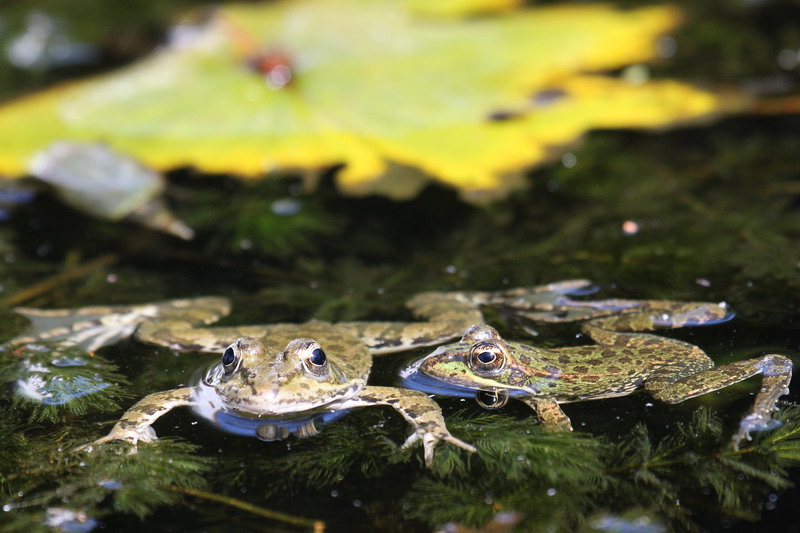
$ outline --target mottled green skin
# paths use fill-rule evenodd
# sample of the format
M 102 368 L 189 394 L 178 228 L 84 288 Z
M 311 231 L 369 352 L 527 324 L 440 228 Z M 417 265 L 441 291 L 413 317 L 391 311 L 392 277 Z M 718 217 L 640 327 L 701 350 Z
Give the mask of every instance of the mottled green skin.
M 271 327 L 270 332 L 259 340 L 251 337 L 240 338 L 231 345 L 239 361 L 236 370 L 227 374 L 221 362 L 207 372 L 205 381 L 224 401 L 224 407 L 257 415 L 283 415 L 321 408 L 332 409 L 343 401 L 354 397 L 365 385 L 370 369 L 372 357 L 366 347 L 356 338 L 324 322 L 312 322 L 300 325 L 284 324 Z M 315 348 L 322 348 L 326 354 L 326 368 L 318 370 L 307 361 Z
M 412 370 L 420 372 L 447 384 L 477 391 L 489 391 L 498 395 L 497 407 L 504 403 L 505 393 L 526 403 L 536 411 L 545 427 L 552 430 L 572 430 L 570 421 L 557 404 L 627 395 L 642 387 L 658 400 L 674 404 L 730 385 L 758 373 L 763 373 L 763 384 L 752 409 L 744 418 L 733 438 L 734 447 L 752 431 L 770 427 L 770 414 L 780 396 L 788 392 L 792 362 L 782 355 L 770 355 L 717 367 L 701 349 L 691 344 L 655 335 L 632 332 L 717 321 L 727 313 L 724 305 L 696 303 L 650 302 L 653 310 L 592 319 L 584 324 L 583 329 L 597 344 L 553 349 L 546 349 L 522 343 L 505 341 L 491 326 L 480 325 L 470 328 L 458 342 L 443 346 L 412 366 Z
M 435 443 L 443 440 L 472 452 L 475 448 L 453 437 L 447 429 L 438 406 L 423 393 L 407 389 L 367 386 L 373 353 L 385 353 L 434 344 L 451 338 L 466 325 L 483 320 L 480 311 L 469 302 L 431 292 L 429 297 L 417 300 L 412 309 L 416 315 L 429 318 L 428 322 L 355 322 L 336 324 L 314 321 L 303 324 L 282 324 L 229 327 L 203 327 L 229 311 L 228 300 L 210 297 L 130 307 L 96 308 L 71 312 L 24 310 L 25 314 L 44 325 L 44 318 L 82 317 L 71 324 L 57 326 L 37 333 L 37 337 L 18 337 L 14 343 L 30 342 L 34 339 L 54 339 L 91 348 L 107 338 L 102 332 L 119 323 L 111 317 L 126 317 L 125 322 L 138 312 L 144 316 L 137 325 L 136 339 L 184 351 L 223 352 L 233 339 L 239 339 L 229 346 L 237 356 L 236 368 L 228 368 L 221 362 L 208 372 L 200 385 L 150 394 L 131 407 L 109 433 L 94 444 L 123 439 L 133 444 L 157 438 L 151 426 L 156 419 L 175 407 L 184 406 L 230 412 L 265 420 L 256 433 L 264 440 L 283 438 L 288 434 L 274 422 L 276 417 L 296 416 L 373 405 L 389 405 L 401 414 L 415 429 L 405 445 L 422 440 L 426 463 L 431 464 Z M 325 368 L 318 368 L 308 362 L 314 349 L 322 349 L 326 355 Z M 293 432 L 302 438 L 318 433 L 311 421 Z
M 650 335 L 619 333 L 712 322 L 727 313 L 723 305 L 645 300 L 574 300 L 569 296 L 582 293 L 592 285 L 587 280 L 569 280 L 540 286 L 489 292 L 428 292 L 413 297 L 406 305 L 421 322 L 366 322 L 283 324 L 224 327 L 207 327 L 231 310 L 226 298 L 205 297 L 138 305 L 49 310 L 18 308 L 32 323 L 29 331 L 7 343 L 12 346 L 47 340 L 92 351 L 133 334 L 139 341 L 191 352 L 222 352 L 235 338 L 244 357 L 239 369 L 231 374 L 212 370 L 201 385 L 150 394 L 128 410 L 110 434 L 97 442 L 119 439 L 135 443 L 156 438 L 150 424 L 176 406 L 210 403 L 213 409 L 232 411 L 266 419 L 259 437 L 269 440 L 286 436 L 267 420 L 270 416 L 285 416 L 370 405 L 392 405 L 415 429 L 407 443 L 423 439 L 426 460 L 430 462 L 436 441 L 445 440 L 466 449 L 475 450 L 448 434 L 438 407 L 422 393 L 398 388 L 366 386 L 373 355 L 447 343 L 471 326 L 484 323 L 480 307 L 491 307 L 536 321 L 561 322 L 590 319 L 583 328 L 599 345 L 547 351 L 521 344 L 503 343 L 509 366 L 490 376 L 479 376 L 465 363 L 458 364 L 459 355 L 468 354 L 474 335 L 494 332 L 489 328 L 470 330 L 461 342 L 442 348 L 421 364 L 424 371 L 445 381 L 476 390 L 510 390 L 536 410 L 548 428 L 572 429 L 557 403 L 624 395 L 642 386 L 664 401 L 678 401 L 731 384 L 757 372 L 764 373 L 764 386 L 750 414 L 743 420 L 738 439 L 769 423 L 769 413 L 791 377 L 791 362 L 777 355 L 712 369 L 713 364 L 698 347 Z M 307 373 L 298 355 L 314 341 L 326 351 L 332 369 L 327 378 Z M 316 433 L 313 423 L 294 432 L 301 437 Z

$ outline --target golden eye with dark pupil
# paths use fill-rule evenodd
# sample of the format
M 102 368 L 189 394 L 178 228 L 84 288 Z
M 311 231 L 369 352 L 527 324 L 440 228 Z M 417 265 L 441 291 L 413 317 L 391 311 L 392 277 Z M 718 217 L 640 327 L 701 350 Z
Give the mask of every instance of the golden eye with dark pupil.
M 481 374 L 494 373 L 502 369 L 505 365 L 505 360 L 503 348 L 497 344 L 487 342 L 474 345 L 471 350 L 470 359 L 469 363 L 475 372 Z
M 329 377 L 331 364 L 324 350 L 317 343 L 311 343 L 304 347 L 303 355 L 303 366 L 310 375 L 318 379 L 326 379 Z

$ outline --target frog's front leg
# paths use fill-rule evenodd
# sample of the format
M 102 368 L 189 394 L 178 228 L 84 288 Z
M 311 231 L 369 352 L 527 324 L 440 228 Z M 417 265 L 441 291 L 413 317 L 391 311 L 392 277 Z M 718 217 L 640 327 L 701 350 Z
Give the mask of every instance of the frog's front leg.
M 196 404 L 194 400 L 196 387 L 186 387 L 159 392 L 148 395 L 128 409 L 107 435 L 97 440 L 92 444 L 97 445 L 116 440 L 126 441 L 135 446 L 139 442 L 149 442 L 158 438 L 151 426 L 157 419 L 175 407 L 184 406 L 192 406 Z
M 440 408 L 435 402 L 422 392 L 391 387 L 373 386 L 366 386 L 360 391 L 359 395 L 344 402 L 341 408 L 375 405 L 388 405 L 398 411 L 415 430 L 404 443 L 404 448 L 419 440 L 423 442 L 425 463 L 429 467 L 433 461 L 434 448 L 438 441 L 443 440 L 470 452 L 476 452 L 476 448 L 452 436 L 446 427 Z
M 573 431 L 570 419 L 566 415 L 555 400 L 538 398 L 529 396 L 518 398 L 524 403 L 533 409 L 536 413 L 543 427 L 546 431 L 557 432 L 566 432 Z
M 742 439 L 751 440 L 750 432 L 772 428 L 776 422 L 770 417 L 780 396 L 789 392 L 788 388 L 792 374 L 792 361 L 787 357 L 773 354 L 698 371 L 697 367 L 704 364 L 714 366 L 710 361 L 703 361 L 698 354 L 693 360 L 679 361 L 658 370 L 645 382 L 645 387 L 655 398 L 668 403 L 678 403 L 697 396 L 718 390 L 744 380 L 759 373 L 763 375 L 761 387 L 749 412 L 743 418 L 736 433 L 732 436 L 732 447 L 737 450 Z M 705 354 L 698 350 L 706 360 Z

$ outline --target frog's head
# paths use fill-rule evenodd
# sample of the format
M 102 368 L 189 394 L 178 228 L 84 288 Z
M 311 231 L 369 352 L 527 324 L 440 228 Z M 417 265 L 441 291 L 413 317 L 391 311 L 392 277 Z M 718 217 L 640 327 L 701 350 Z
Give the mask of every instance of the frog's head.
M 422 373 L 449 386 L 474 391 L 489 391 L 499 398 L 492 407 L 499 407 L 503 402 L 498 391 L 502 391 L 523 393 L 531 393 L 528 385 L 529 379 L 524 362 L 528 356 L 522 352 L 532 348 L 504 341 L 495 329 L 487 325 L 476 325 L 467 330 L 460 341 L 442 346 L 426 357 L 412 366 L 413 371 Z M 478 394 L 479 403 L 488 403 L 481 401 Z
M 349 398 L 358 390 L 359 382 L 348 378 L 340 367 L 315 340 L 307 338 L 294 339 L 282 349 L 270 346 L 255 338 L 245 337 L 237 340 L 224 350 L 220 363 L 208 371 L 204 383 L 212 386 L 227 407 L 257 415 L 277 415 L 317 408 L 341 398 Z

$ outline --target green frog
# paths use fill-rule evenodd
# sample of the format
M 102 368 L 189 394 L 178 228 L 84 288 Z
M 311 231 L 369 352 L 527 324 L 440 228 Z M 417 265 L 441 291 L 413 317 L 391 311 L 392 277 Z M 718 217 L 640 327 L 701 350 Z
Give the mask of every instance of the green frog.
M 31 331 L 11 341 L 12 346 L 45 340 L 92 351 L 132 334 L 140 341 L 181 351 L 222 353 L 220 361 L 208 370 L 198 385 L 149 394 L 126 411 L 108 435 L 97 440 L 96 445 L 117 439 L 134 444 L 155 440 L 154 421 L 175 407 L 190 406 L 207 419 L 219 420 L 222 428 L 239 434 L 253 434 L 264 440 L 276 440 L 292 434 L 303 438 L 317 433 L 316 424 L 353 407 L 387 404 L 400 413 L 414 429 L 404 445 L 422 441 L 426 464 L 431 465 L 436 444 L 443 440 L 473 453 L 476 448 L 450 435 L 438 405 L 422 392 L 406 389 L 367 385 L 373 354 L 390 353 L 451 340 L 463 328 L 483 321 L 479 306 L 457 294 L 429 293 L 410 301 L 411 311 L 426 322 L 346 322 L 335 324 L 316 320 L 302 324 L 280 324 L 227 327 L 204 327 L 229 312 L 230 304 L 226 298 L 206 297 L 133 306 L 91 307 L 69 310 L 16 309 L 32 321 Z M 287 418 L 300 420 L 286 423 Z
M 428 292 L 413 297 L 407 305 L 420 322 L 346 322 L 334 324 L 317 321 L 300 324 L 280 324 L 231 327 L 206 327 L 230 312 L 230 303 L 226 298 L 204 297 L 128 306 L 99 306 L 71 309 L 16 308 L 32 322 L 28 331 L 8 343 L 13 346 L 44 341 L 79 348 L 91 352 L 132 335 L 141 341 L 182 351 L 221 353 L 221 360 L 209 370 L 197 385 L 150 394 L 131 407 L 109 433 L 95 444 L 121 439 L 134 445 L 157 438 L 151 424 L 174 407 L 189 406 L 224 430 L 268 440 L 286 438 L 290 433 L 302 438 L 317 433 L 317 423 L 324 423 L 356 406 L 389 405 L 399 412 L 415 429 L 405 445 L 422 440 L 426 463 L 431 464 L 435 444 L 442 440 L 472 452 L 474 448 L 449 434 L 438 406 L 423 393 L 411 390 L 367 385 L 372 356 L 439 344 L 457 338 L 468 326 L 484 323 L 480 308 L 486 306 L 536 314 L 538 319 L 563 320 L 609 307 L 606 303 L 574 302 L 569 296 L 586 292 L 590 282 L 574 280 L 535 287 L 491 292 Z
M 770 418 L 779 397 L 787 393 L 793 362 L 785 356 L 771 354 L 718 367 L 700 348 L 686 342 L 641 332 L 665 328 L 717 323 L 732 316 L 724 304 L 688 303 L 661 301 L 605 300 L 581 316 L 595 316 L 584 323 L 581 329 L 597 344 L 547 349 L 524 343 L 505 341 L 492 326 L 476 325 L 467 329 L 460 341 L 442 346 L 401 372 L 405 385 L 432 392 L 448 390 L 455 395 L 474 394 L 482 406 L 490 408 L 503 407 L 509 396 L 523 402 L 534 410 L 545 429 L 555 431 L 572 431 L 571 422 L 558 404 L 628 395 L 641 388 L 660 401 L 676 403 L 732 385 L 756 374 L 762 374 L 762 385 L 749 412 L 742 419 L 731 441 L 734 449 L 754 431 L 769 429 L 778 423 Z M 616 305 L 620 307 L 615 314 L 604 316 L 600 308 L 610 309 Z M 426 377 L 433 380 L 435 387 L 425 381 Z

